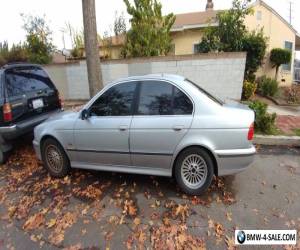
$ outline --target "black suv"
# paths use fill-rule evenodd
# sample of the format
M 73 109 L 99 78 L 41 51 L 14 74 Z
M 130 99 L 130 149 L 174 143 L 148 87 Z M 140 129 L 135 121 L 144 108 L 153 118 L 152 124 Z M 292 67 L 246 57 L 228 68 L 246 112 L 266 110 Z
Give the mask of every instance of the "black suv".
M 27 133 L 32 132 L 34 127 L 45 120 L 54 113 L 58 112 L 62 110 L 62 104 L 58 91 L 46 72 L 42 68 L 41 66 L 32 64 L 9 64 L 0 68 L 0 163 L 4 163 L 6 158 L 7 152 L 12 149 L 12 141 L 18 137 Z

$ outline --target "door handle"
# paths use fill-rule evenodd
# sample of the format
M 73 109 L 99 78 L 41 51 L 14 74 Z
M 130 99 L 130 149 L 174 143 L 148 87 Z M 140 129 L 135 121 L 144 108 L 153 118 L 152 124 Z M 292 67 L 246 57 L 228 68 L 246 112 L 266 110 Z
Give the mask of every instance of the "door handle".
M 184 129 L 184 126 L 182 125 L 177 125 L 173 127 L 173 130 L 176 131 L 182 131 L 180 130 Z
M 124 125 L 120 125 L 119 128 L 120 131 L 126 131 L 128 128 L 128 126 Z

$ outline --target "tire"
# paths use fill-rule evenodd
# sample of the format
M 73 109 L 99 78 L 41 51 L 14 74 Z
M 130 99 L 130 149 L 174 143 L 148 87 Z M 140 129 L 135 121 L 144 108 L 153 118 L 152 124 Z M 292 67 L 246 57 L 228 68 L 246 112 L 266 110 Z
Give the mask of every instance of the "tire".
M 44 165 L 45 168 L 47 169 L 51 176 L 61 178 L 66 176 L 70 171 L 70 163 L 68 158 L 63 148 L 55 139 L 49 138 L 43 142 L 41 152 L 42 150 L 42 158 Z
M 214 164 L 212 159 L 210 155 L 203 149 L 195 147 L 191 147 L 183 151 L 178 157 L 175 164 L 175 177 L 178 184 L 183 191 L 188 194 L 193 195 L 199 195 L 206 191 L 211 184 L 213 178 L 214 172 Z

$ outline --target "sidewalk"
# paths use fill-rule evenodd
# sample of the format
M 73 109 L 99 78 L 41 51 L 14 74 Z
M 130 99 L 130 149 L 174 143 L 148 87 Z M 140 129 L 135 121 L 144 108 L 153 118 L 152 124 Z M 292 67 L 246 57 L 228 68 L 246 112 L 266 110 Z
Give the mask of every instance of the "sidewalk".
M 276 124 L 277 128 L 278 128 L 286 134 L 293 134 L 293 130 L 298 129 L 300 129 L 300 116 L 282 115 L 278 115 L 276 119 Z
M 271 113 L 276 113 L 277 115 L 276 121 L 276 125 L 280 130 L 286 134 L 290 134 L 293 135 L 295 129 L 300 129 L 300 106 L 279 106 L 274 104 L 273 102 L 269 101 L 268 104 L 268 112 Z

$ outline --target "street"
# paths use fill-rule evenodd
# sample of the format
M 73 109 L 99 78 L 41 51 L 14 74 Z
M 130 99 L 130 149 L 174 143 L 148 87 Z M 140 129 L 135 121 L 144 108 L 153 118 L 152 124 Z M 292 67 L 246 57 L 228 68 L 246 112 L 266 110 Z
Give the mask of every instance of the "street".
M 184 194 L 177 187 L 175 181 L 169 178 L 89 171 L 73 170 L 71 175 L 63 179 L 54 179 L 49 176 L 35 157 L 29 139 L 22 141 L 14 151 L 6 165 L 0 166 L 0 249 L 123 249 L 184 249 L 234 249 L 234 229 L 298 229 L 297 247 L 299 248 L 300 216 L 299 190 L 300 176 L 300 149 L 273 147 L 258 147 L 258 153 L 252 166 L 240 174 L 216 179 L 207 193 L 198 197 L 191 197 Z M 273 249 L 282 249 L 281 245 Z

